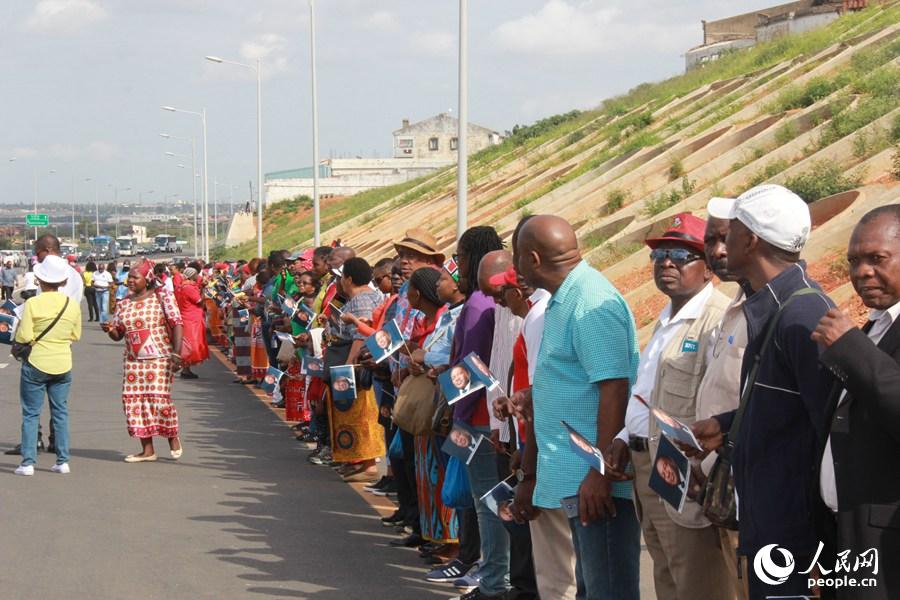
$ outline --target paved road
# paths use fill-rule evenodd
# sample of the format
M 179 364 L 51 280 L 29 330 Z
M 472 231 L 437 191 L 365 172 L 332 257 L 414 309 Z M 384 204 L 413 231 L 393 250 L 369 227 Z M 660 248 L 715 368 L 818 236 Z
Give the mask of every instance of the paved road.
M 53 455 L 41 455 L 33 478 L 12 475 L 18 456 L 0 456 L 0 597 L 15 600 L 59 598 L 122 599 L 132 597 L 152 599 L 211 598 L 409 599 L 450 597 L 451 588 L 421 582 L 422 564 L 414 552 L 386 547 L 389 532 L 378 523 L 376 511 L 329 469 L 306 464 L 305 452 L 274 413 L 243 387 L 233 384 L 225 368 L 214 359 L 197 370 L 202 378 L 196 382 L 176 381 L 176 402 L 180 413 L 185 455 L 181 460 L 129 465 L 121 460 L 138 446 L 126 433 L 119 395 L 121 347 L 109 341 L 94 324 L 85 323 L 85 338 L 75 346 L 75 382 L 70 400 L 72 449 L 71 475 L 52 474 Z M 12 446 L 19 437 L 18 364 L 10 361 L 6 347 L 0 350 L 0 408 L 0 449 Z M 165 442 L 157 446 L 160 456 L 167 455 Z

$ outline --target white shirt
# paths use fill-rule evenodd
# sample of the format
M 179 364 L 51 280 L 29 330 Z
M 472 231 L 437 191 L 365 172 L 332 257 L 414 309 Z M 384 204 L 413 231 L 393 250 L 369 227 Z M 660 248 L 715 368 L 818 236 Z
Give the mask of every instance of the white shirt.
M 831 445 L 831 436 L 829 435 L 823 454 L 820 471 L 820 491 L 825 504 L 834 512 L 838 512 L 838 502 L 833 455 Z M 868 319 L 874 322 L 867 335 L 874 345 L 878 344 L 900 314 L 900 302 L 885 310 L 872 310 Z M 840 397 L 838 405 L 842 404 L 846 397 L 847 392 L 845 388 Z
M 523 322 L 522 329 L 527 354 L 529 382 L 533 381 L 542 339 L 544 327 L 545 312 L 551 295 L 547 290 L 537 289 L 529 298 L 531 307 Z
M 495 310 L 495 322 L 490 361 L 488 367 L 492 374 L 500 381 L 501 385 L 493 390 L 487 390 L 486 399 L 491 430 L 499 430 L 501 441 L 506 442 L 510 440 L 508 422 L 507 420 L 500 421 L 494 417 L 492 406 L 493 399 L 507 395 L 507 380 L 510 366 L 512 362 L 513 347 L 521 330 L 523 319 L 513 314 L 509 308 L 496 305 Z
M 106 290 L 113 282 L 113 276 L 107 271 L 101 271 L 97 270 L 92 276 L 92 283 L 94 287 L 100 290 Z
M 68 265 L 69 273 L 66 283 L 59 291 L 66 295 L 73 301 L 80 304 L 83 298 L 84 286 L 84 282 L 82 276 L 72 265 Z
M 625 420 L 625 428 L 616 436 L 627 443 L 629 436 L 649 438 L 649 409 L 635 397 L 639 395 L 649 403 L 654 388 L 660 357 L 677 332 L 682 321 L 697 319 L 702 315 L 707 302 L 714 291 L 713 283 L 708 283 L 704 288 L 686 303 L 676 315 L 671 316 L 672 305 L 670 301 L 662 311 L 659 318 L 659 325 L 641 354 L 636 382 L 632 389 L 632 395 L 629 399 Z

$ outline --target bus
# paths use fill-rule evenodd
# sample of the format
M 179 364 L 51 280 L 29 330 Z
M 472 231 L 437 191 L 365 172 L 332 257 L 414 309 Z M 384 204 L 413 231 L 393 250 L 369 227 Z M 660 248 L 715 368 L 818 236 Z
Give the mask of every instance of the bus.
M 176 236 L 172 235 L 161 234 L 154 237 L 154 248 L 156 252 L 163 253 L 171 253 L 180 252 L 181 250 L 180 246 L 178 245 Z
M 122 256 L 129 256 L 127 257 L 135 256 L 136 247 L 134 238 L 129 236 L 120 237 L 115 239 L 118 247 L 119 253 Z
M 116 240 L 109 236 L 98 236 L 90 239 L 91 251 L 91 258 L 102 260 L 110 260 L 118 258 L 119 254 Z

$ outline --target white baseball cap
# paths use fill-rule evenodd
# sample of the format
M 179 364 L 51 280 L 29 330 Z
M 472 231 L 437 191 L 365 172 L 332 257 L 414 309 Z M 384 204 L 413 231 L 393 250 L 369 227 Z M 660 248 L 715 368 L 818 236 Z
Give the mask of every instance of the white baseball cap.
M 715 197 L 710 200 L 707 206 L 709 216 L 721 219 L 737 219 L 757 236 L 776 247 L 789 252 L 800 252 L 809 238 L 811 223 L 808 205 L 800 197 L 783 186 L 772 184 L 763 184 L 746 191 L 736 199 Z
M 46 283 L 61 283 L 67 280 L 70 274 L 68 262 L 64 259 L 58 256 L 52 255 L 47 255 L 43 261 L 36 264 L 33 269 L 36 278 Z

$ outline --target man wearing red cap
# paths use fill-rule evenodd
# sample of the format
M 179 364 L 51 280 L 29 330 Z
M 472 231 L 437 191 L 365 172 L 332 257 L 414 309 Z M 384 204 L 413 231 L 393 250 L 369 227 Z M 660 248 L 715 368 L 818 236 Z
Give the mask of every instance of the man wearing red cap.
M 704 248 L 705 220 L 687 213 L 675 215 L 667 231 L 660 237 L 647 239 L 657 288 L 671 299 L 655 325 L 653 335 L 641 354 L 637 378 L 626 412 L 625 427 L 610 447 L 610 459 L 620 474 L 626 464 L 629 449 L 634 467 L 635 505 L 648 549 L 654 562 L 654 578 L 656 593 L 661 598 L 727 598 L 731 590 L 725 563 L 719 545 L 719 533 L 702 514 L 701 506 L 689 499 L 681 512 L 662 502 L 648 484 L 659 442 L 660 429 L 647 407 L 637 397 L 681 420 L 693 421 L 695 415 L 696 393 L 706 367 L 708 343 L 730 300 L 714 288 L 711 282 L 713 274 L 706 262 Z

